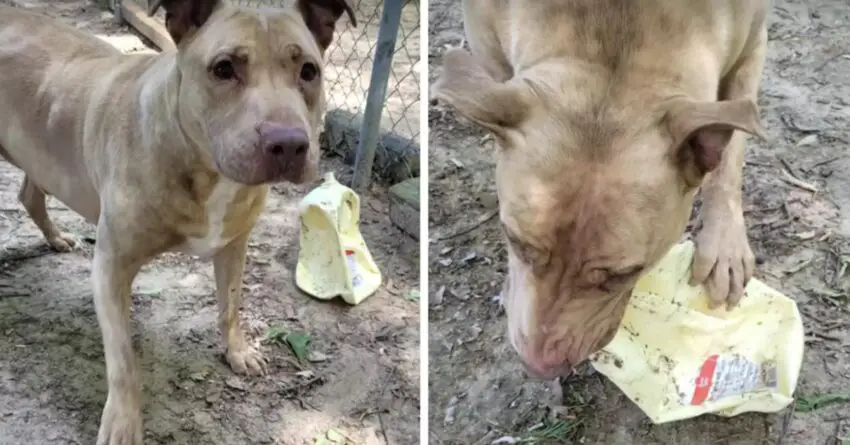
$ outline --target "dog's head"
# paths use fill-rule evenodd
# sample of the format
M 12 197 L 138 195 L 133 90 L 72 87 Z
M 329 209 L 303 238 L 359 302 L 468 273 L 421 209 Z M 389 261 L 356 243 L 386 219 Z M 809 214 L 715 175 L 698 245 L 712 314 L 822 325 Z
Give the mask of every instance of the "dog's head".
M 216 170 L 232 180 L 249 185 L 282 181 L 301 183 L 316 177 L 318 157 L 318 127 L 325 101 L 323 86 L 325 49 L 332 43 L 336 22 L 346 12 L 352 25 L 357 25 L 351 6 L 344 0 L 297 0 L 295 7 L 285 10 L 262 10 L 237 7 L 218 0 L 161 0 L 152 4 L 152 11 L 161 6 L 166 11 L 166 27 L 177 47 L 177 69 L 179 73 L 177 112 L 181 128 L 196 145 L 209 149 L 208 158 Z
M 443 73 L 434 88 L 435 99 L 448 103 L 462 115 L 493 133 L 499 147 L 496 175 L 501 221 L 507 241 L 508 275 L 502 292 L 508 317 L 509 339 L 532 373 L 545 377 L 561 375 L 612 340 L 623 316 L 631 290 L 642 273 L 655 264 L 681 236 L 689 218 L 694 195 L 706 175 L 721 165 L 724 150 L 736 129 L 762 136 L 756 105 L 747 100 L 700 102 L 682 96 L 662 97 L 619 90 L 563 67 L 546 67 L 500 84 L 488 76 L 467 51 L 456 49 L 445 54 Z

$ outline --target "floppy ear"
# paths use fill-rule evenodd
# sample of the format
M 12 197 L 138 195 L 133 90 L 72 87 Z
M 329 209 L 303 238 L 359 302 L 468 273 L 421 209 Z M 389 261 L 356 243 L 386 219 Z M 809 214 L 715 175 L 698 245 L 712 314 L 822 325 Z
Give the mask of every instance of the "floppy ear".
M 745 132 L 764 140 L 768 139 L 761 125 L 757 105 L 752 101 L 747 99 L 706 102 L 698 102 L 685 99 L 677 99 L 671 103 L 666 116 L 667 126 L 674 139 L 674 148 L 677 158 L 681 163 L 686 180 L 694 186 L 699 185 L 705 174 L 716 169 L 720 164 L 726 148 L 736 130 Z
M 202 26 L 208 19 L 216 8 L 221 5 L 222 1 L 218 0 L 154 0 L 149 3 L 149 7 L 148 11 L 149 15 L 153 15 L 160 6 L 164 8 L 166 12 L 165 25 L 175 44 L 178 44 L 192 33 Z
M 503 137 L 506 131 L 518 125 L 527 117 L 531 107 L 526 90 L 518 84 L 509 82 L 499 83 L 489 76 L 468 51 L 459 48 L 455 48 L 446 52 L 443 58 L 443 71 L 432 89 L 431 101 L 444 101 L 454 108 L 460 115 Z
M 334 34 L 337 20 L 341 17 L 342 13 L 346 13 L 352 26 L 357 26 L 356 18 L 353 9 L 348 0 L 297 0 L 297 7 L 301 14 L 308 28 L 314 36 L 317 42 L 322 49 L 326 49 L 333 41 Z

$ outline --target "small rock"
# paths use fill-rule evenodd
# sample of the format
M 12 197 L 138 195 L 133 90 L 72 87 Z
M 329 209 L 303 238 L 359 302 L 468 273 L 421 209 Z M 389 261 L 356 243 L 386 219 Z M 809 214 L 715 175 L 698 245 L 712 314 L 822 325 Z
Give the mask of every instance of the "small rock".
M 457 397 L 453 397 L 449 402 L 449 406 L 446 408 L 444 420 L 444 425 L 449 425 L 453 424 L 456 418 L 456 410 L 458 401 Z
M 203 281 L 202 277 L 198 274 L 193 273 L 186 276 L 181 279 L 178 284 L 183 287 L 196 287 L 200 285 Z
M 327 361 L 329 358 L 329 356 L 321 352 L 317 351 L 310 351 L 307 358 L 309 362 L 317 363 Z
M 389 214 L 390 220 L 406 234 L 417 240 L 419 239 L 420 231 L 420 222 L 419 195 L 420 181 L 418 177 L 408 179 L 392 186 L 389 190 L 390 197 Z
M 208 404 L 214 404 L 220 400 L 221 398 L 221 392 L 219 391 L 211 391 L 206 395 L 205 399 Z
M 225 380 L 225 385 L 231 388 L 235 389 L 246 392 L 247 388 L 244 382 L 239 378 L 235 376 L 231 376 Z
M 818 135 L 816 134 L 811 134 L 804 137 L 798 141 L 796 145 L 797 147 L 801 147 L 815 145 L 818 141 Z
M 197 426 L 201 427 L 205 430 L 211 428 L 214 422 L 210 414 L 204 411 L 195 411 L 194 416 L 194 421 Z
M 441 286 L 437 291 L 433 297 L 428 301 L 432 305 L 438 305 L 442 304 L 443 301 L 446 288 L 445 286 Z
M 466 341 L 471 342 L 478 338 L 483 331 L 483 329 L 479 326 L 475 325 L 468 328 L 468 337 Z
M 189 377 L 190 379 L 198 382 L 206 380 L 206 379 L 208 375 L 208 371 L 201 371 L 190 374 Z
M 315 377 L 315 373 L 313 371 L 309 370 L 303 370 L 302 371 L 298 371 L 295 375 L 302 378 L 306 379 L 310 379 L 314 377 Z

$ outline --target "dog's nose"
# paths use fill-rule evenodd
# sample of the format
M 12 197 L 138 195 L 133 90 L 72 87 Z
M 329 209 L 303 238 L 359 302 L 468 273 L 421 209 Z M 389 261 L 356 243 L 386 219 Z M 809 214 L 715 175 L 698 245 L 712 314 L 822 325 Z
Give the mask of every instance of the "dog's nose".
M 307 133 L 303 128 L 271 123 L 264 123 L 259 126 L 258 130 L 260 137 L 260 145 L 265 153 L 272 156 L 285 159 L 290 159 L 304 156 L 308 151 L 310 142 Z
M 554 354 L 545 354 L 540 351 L 536 352 L 531 351 L 524 341 L 517 338 L 517 334 L 511 335 L 509 330 L 509 338 L 512 345 L 519 356 L 528 373 L 535 377 L 546 379 L 552 379 L 569 375 L 572 371 L 573 367 L 567 358 Z
M 559 377 L 565 377 L 571 374 L 573 367 L 566 361 L 551 362 L 551 361 L 535 359 L 530 357 L 522 357 L 526 370 L 535 377 L 545 379 L 553 379 Z

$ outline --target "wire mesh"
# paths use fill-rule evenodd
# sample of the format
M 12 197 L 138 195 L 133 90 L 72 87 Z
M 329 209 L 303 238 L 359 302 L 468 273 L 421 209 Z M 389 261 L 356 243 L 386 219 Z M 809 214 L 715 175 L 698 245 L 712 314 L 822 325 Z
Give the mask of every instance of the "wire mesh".
M 327 51 L 328 110 L 338 109 L 347 111 L 353 122 L 364 109 L 371 76 L 377 38 L 382 12 L 382 0 L 358 0 L 354 6 L 359 27 L 341 26 L 337 40 Z M 420 91 L 419 85 L 420 57 L 419 1 L 406 1 L 402 14 L 387 90 L 387 95 L 383 110 L 381 126 L 383 131 L 399 136 L 410 144 L 417 144 L 419 137 L 419 113 Z M 345 147 L 352 151 L 357 147 Z

